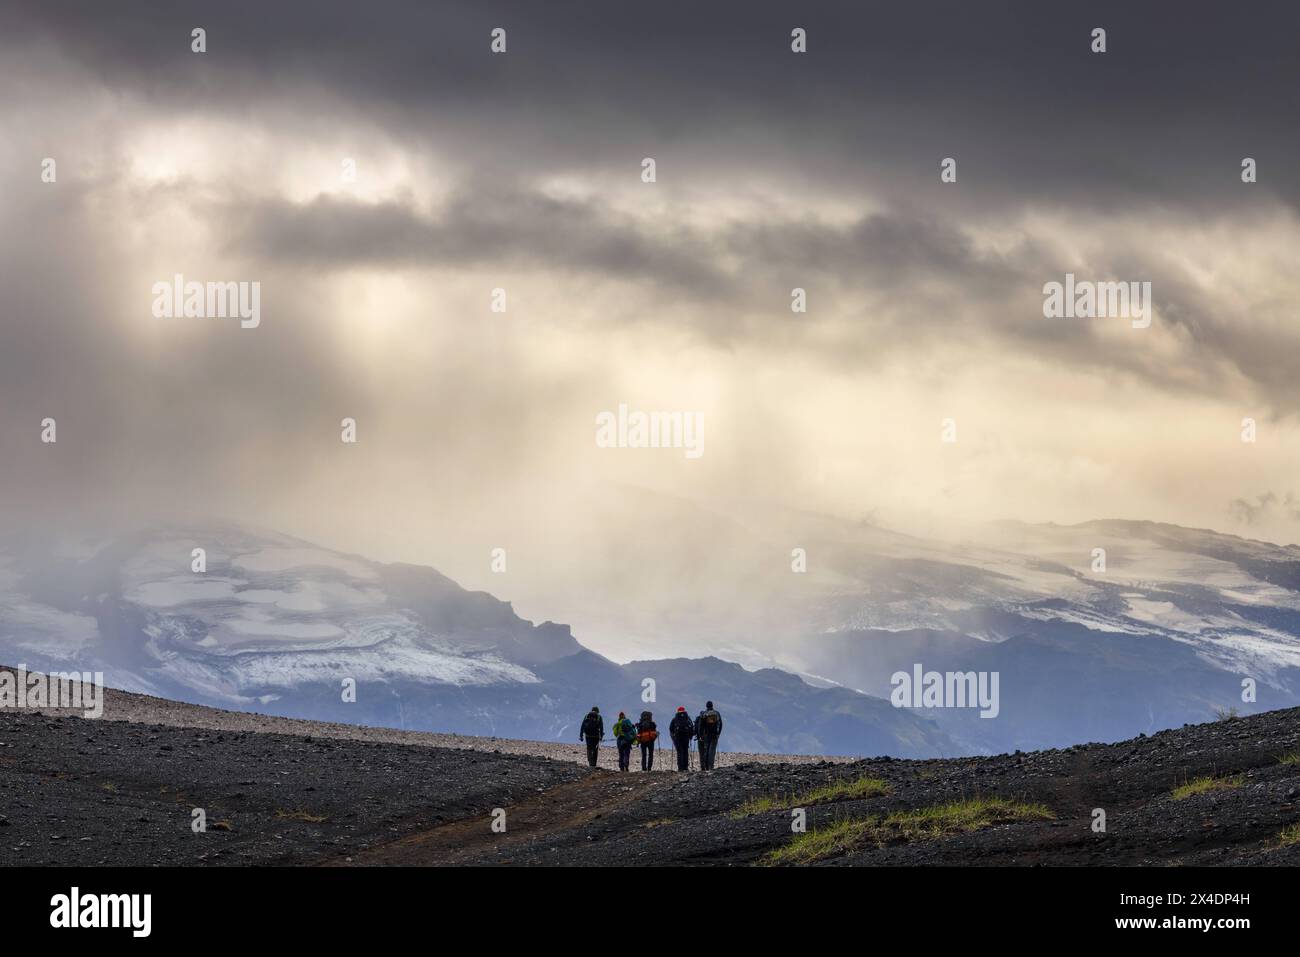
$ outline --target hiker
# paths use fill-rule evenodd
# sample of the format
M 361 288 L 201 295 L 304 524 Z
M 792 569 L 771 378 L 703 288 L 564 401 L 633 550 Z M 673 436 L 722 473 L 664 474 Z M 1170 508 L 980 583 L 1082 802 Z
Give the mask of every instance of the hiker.
M 680 772 L 689 770 L 689 746 L 694 733 L 693 724 L 684 707 L 679 706 L 669 726 L 669 734 L 676 750 L 677 760 L 677 768 Z
M 643 711 L 640 720 L 636 725 L 637 739 L 640 744 L 642 771 L 649 771 L 653 769 L 655 744 L 659 734 L 651 711 Z
M 597 768 L 599 744 L 604 738 L 603 720 L 596 705 L 591 710 L 581 723 L 580 732 L 580 741 L 585 739 L 587 750 L 587 756 L 590 767 Z
M 612 729 L 612 733 L 615 735 L 618 751 L 619 770 L 625 772 L 630 770 L 630 757 L 632 745 L 637 740 L 637 734 L 635 726 L 626 716 L 624 712 L 619 712 L 619 716 Z
M 712 701 L 707 701 L 705 709 L 700 712 L 694 724 L 694 731 L 699 743 L 700 766 L 702 770 L 712 770 L 716 754 L 717 742 L 722 730 L 722 717 L 715 709 Z

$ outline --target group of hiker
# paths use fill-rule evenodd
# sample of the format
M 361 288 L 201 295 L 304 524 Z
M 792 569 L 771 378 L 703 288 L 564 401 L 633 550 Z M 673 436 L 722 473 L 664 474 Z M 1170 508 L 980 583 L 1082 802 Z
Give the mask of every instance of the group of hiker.
M 690 769 L 690 744 L 693 738 L 698 742 L 700 770 L 713 770 L 718 740 L 722 731 L 722 717 L 709 700 L 697 717 L 692 720 L 684 708 L 679 706 L 668 726 L 668 732 L 676 751 L 677 769 L 684 772 Z M 660 734 L 651 711 L 642 711 L 639 722 L 633 723 L 621 710 L 611 730 L 618 748 L 619 771 L 630 770 L 631 752 L 634 744 L 640 744 L 642 772 L 653 770 L 655 746 Z M 589 765 L 596 768 L 600 744 L 605 736 L 604 722 L 598 706 L 593 706 L 582 722 L 580 728 L 580 740 L 585 741 Z

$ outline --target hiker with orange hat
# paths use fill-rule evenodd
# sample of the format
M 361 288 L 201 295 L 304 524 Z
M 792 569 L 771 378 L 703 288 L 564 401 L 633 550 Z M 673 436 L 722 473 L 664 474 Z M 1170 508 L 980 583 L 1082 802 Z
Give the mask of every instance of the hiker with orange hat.
M 689 768 L 689 750 L 690 742 L 694 734 L 694 725 L 684 707 L 678 707 L 677 711 L 669 726 L 669 733 L 675 747 L 677 756 L 677 770 L 686 772 Z

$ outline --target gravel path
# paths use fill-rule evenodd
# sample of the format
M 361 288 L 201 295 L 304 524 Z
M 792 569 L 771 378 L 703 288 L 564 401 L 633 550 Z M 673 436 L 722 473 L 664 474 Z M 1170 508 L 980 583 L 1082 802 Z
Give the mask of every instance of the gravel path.
M 248 733 L 252 732 L 311 736 L 321 738 L 454 749 L 469 749 L 494 753 L 535 756 L 587 765 L 585 746 L 577 742 L 566 743 L 435 733 L 286 718 L 247 712 L 229 711 L 105 688 L 104 720 Z M 719 768 L 744 763 L 813 764 L 821 761 L 850 762 L 854 758 L 741 753 L 719 750 L 716 763 Z M 670 746 L 656 749 L 655 771 L 675 770 L 675 758 Z M 608 741 L 599 756 L 599 767 L 617 770 L 617 752 Z M 633 768 L 639 774 L 640 763 L 639 748 L 633 747 Z M 47 709 L 46 714 L 81 715 L 80 711 Z M 722 745 L 725 749 L 725 728 Z

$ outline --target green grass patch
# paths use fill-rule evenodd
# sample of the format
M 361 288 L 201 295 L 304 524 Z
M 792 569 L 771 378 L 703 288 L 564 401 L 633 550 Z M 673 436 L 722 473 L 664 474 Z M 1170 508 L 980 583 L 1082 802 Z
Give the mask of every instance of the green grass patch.
M 883 844 L 892 841 L 931 840 L 982 829 L 993 825 L 1023 821 L 1052 819 L 1054 815 L 1045 805 L 1013 801 L 1001 798 L 977 797 L 911 810 L 893 812 L 883 817 L 838 820 L 827 826 L 794 836 L 789 842 L 769 853 L 761 862 L 767 864 L 804 864 L 845 853 L 867 841 Z
M 1288 846 L 1300 844 L 1300 823 L 1290 825 L 1282 830 L 1279 835 L 1280 846 Z
M 864 840 L 876 824 L 874 818 L 838 820 L 827 826 L 813 829 L 802 834 L 797 834 L 787 843 L 769 853 L 761 862 L 770 865 L 793 865 L 810 863 L 850 851 Z
M 1278 759 L 1279 764 L 1284 765 L 1293 765 L 1300 764 L 1300 752 L 1292 752 L 1281 755 Z
M 1055 817 L 1045 805 L 1011 801 L 1006 799 L 977 797 L 909 811 L 894 812 L 884 818 L 883 827 L 894 836 L 910 840 L 942 837 L 980 829 L 996 824 L 1028 820 L 1046 820 Z
M 1241 786 L 1244 782 L 1244 777 L 1238 776 L 1229 778 L 1209 776 L 1204 776 L 1186 782 L 1174 788 L 1171 795 L 1174 800 L 1182 800 L 1195 795 L 1236 788 Z
M 889 785 L 882 779 L 864 776 L 858 778 L 838 780 L 806 792 L 787 796 L 777 795 L 766 795 L 748 800 L 729 814 L 732 818 L 737 819 L 767 812 L 844 801 L 865 799 L 889 793 Z

